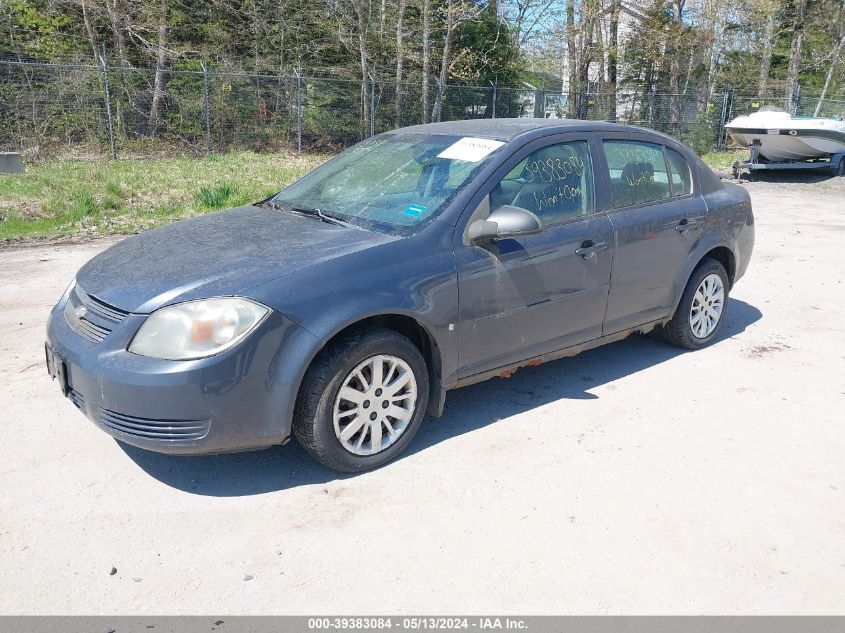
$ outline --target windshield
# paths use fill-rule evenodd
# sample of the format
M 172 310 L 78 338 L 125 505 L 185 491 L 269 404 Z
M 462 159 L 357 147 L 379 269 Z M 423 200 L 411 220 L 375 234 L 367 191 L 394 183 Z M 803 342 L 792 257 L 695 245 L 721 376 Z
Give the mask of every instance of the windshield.
M 318 209 L 327 216 L 334 217 L 368 228 L 404 233 L 413 231 L 415 227 L 439 213 L 449 199 L 468 182 L 492 153 L 505 143 L 493 140 L 444 135 L 386 134 L 358 144 L 276 195 L 271 202 L 292 207 Z

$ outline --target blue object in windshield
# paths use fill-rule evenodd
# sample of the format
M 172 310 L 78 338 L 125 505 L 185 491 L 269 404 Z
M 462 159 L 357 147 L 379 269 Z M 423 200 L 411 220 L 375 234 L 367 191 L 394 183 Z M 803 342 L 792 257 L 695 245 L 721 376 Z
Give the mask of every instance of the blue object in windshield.
M 413 218 L 417 218 L 427 211 L 427 207 L 421 205 L 415 204 L 411 204 L 406 207 L 403 211 L 404 214 Z

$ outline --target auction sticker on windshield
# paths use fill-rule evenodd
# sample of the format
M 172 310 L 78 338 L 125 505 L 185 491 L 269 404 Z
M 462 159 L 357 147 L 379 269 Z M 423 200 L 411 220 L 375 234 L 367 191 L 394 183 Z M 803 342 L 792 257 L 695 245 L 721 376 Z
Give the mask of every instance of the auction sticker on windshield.
M 504 144 L 504 142 L 488 139 L 468 137 L 464 137 L 447 148 L 437 155 L 438 158 L 476 162 L 481 160 Z

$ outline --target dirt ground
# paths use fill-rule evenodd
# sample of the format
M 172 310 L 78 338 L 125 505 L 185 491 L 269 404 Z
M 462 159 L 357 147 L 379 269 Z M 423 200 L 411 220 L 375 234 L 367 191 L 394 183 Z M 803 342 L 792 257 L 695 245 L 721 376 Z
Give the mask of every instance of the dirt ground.
M 81 264 L 115 240 L 75 245 L 31 246 L 0 251 L 0 614 L 374 613 L 845 614 L 845 287 L 845 179 L 789 177 L 787 182 L 750 182 L 757 224 L 757 245 L 748 273 L 734 289 L 722 340 L 706 350 L 687 354 L 643 336 L 448 394 L 444 417 L 426 422 L 405 457 L 376 472 L 342 477 L 313 463 L 295 443 L 258 453 L 209 457 L 167 457 L 121 446 L 86 420 L 49 380 L 42 362 L 47 313 Z

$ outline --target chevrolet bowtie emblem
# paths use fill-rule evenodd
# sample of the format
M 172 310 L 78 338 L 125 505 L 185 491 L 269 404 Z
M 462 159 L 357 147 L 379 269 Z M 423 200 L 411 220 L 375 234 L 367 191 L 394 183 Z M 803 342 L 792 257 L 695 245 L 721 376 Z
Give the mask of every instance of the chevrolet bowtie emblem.
M 80 305 L 76 307 L 74 311 L 77 318 L 81 319 L 86 315 L 88 311 L 86 307 Z

